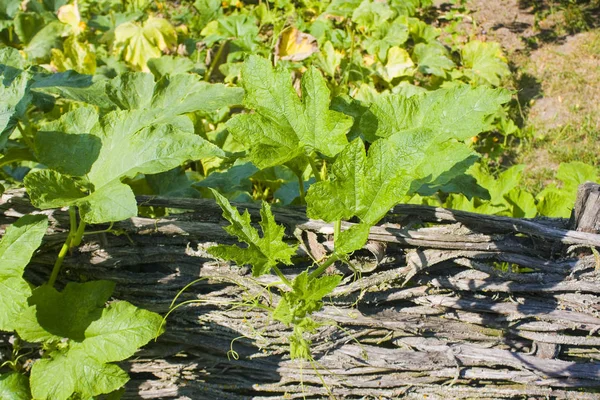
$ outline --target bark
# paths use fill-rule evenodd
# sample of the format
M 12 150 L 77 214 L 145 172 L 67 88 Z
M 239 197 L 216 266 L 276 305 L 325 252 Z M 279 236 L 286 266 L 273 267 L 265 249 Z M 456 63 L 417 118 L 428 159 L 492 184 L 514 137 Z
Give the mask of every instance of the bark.
M 267 292 L 260 283 L 275 282 L 270 276 L 257 281 L 248 270 L 212 259 L 205 250 L 212 243 L 235 243 L 224 231 L 220 209 L 211 201 L 140 196 L 139 204 L 186 210 L 157 220 L 138 217 L 115 225 L 121 235 L 105 234 L 86 235 L 83 245 L 66 258 L 59 284 L 82 279 L 110 279 L 117 283 L 115 297 L 164 314 L 184 286 L 201 278 L 179 296 L 177 303 L 194 300 L 169 314 L 166 334 L 140 351 L 135 358 L 122 363 L 132 376 L 123 399 L 185 399 L 372 398 L 546 398 L 593 399 L 600 388 L 600 286 L 599 267 L 595 255 L 566 253 L 567 246 L 600 247 L 600 237 L 588 222 L 583 230 L 562 220 L 521 220 L 412 205 L 397 206 L 382 225 L 372 228 L 369 245 L 351 258 L 353 269 L 341 263 L 330 270 L 346 276 L 315 318 L 324 324 L 311 338 L 314 362 L 288 359 L 288 341 L 292 329 L 272 320 L 264 310 L 250 307 L 253 298 L 272 305 L 280 299 L 277 287 Z M 302 209 L 278 209 L 275 218 L 286 226 L 287 240 L 303 240 L 294 266 L 283 271 L 291 278 L 310 265 L 312 257 L 331 251 L 332 225 L 307 219 Z M 43 245 L 26 272 L 26 278 L 36 285 L 45 282 L 69 225 L 66 210 L 49 210 L 51 225 Z M 5 193 L 0 201 L 0 225 L 4 227 L 22 215 L 34 211 L 22 190 Z M 0 364 L 10 348 L 7 337 L 0 337 Z M 589 213 L 576 210 L 574 221 L 590 221 Z M 240 205 L 249 209 L 254 219 L 258 216 L 257 205 Z

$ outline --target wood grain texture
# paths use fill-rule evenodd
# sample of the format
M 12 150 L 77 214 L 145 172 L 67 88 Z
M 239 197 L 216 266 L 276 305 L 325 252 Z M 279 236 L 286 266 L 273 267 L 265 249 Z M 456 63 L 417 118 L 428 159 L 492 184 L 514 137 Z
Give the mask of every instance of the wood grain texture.
M 589 251 L 573 256 L 564 249 L 574 244 L 580 249 L 600 246 L 600 234 L 567 229 L 565 220 L 519 220 L 413 205 L 397 206 L 381 225 L 371 229 L 371 248 L 354 253 L 355 265 L 369 261 L 359 280 L 345 264 L 335 266 L 346 277 L 316 317 L 324 324 L 312 338 L 314 363 L 293 361 L 287 356 L 290 329 L 270 319 L 263 310 L 233 305 L 256 299 L 275 304 L 279 297 L 277 288 L 268 293 L 248 271 L 211 258 L 205 250 L 212 243 L 233 243 L 222 229 L 221 210 L 210 200 L 173 199 L 139 196 L 139 204 L 188 210 L 162 219 L 136 218 L 116 224 L 122 235 L 103 234 L 86 236 L 83 245 L 66 258 L 60 284 L 71 280 L 108 279 L 117 282 L 116 297 L 165 315 L 178 292 L 192 281 L 202 278 L 179 296 L 179 301 L 193 301 L 170 314 L 165 335 L 122 364 L 132 376 L 123 399 L 169 399 L 392 398 L 489 399 L 536 398 L 597 399 L 600 386 L 600 273 L 593 254 Z M 303 210 L 276 209 L 276 219 L 287 227 L 287 239 L 308 238 L 296 255 L 296 265 L 283 271 L 291 278 L 311 264 L 308 253 L 331 249 L 332 225 L 306 219 Z M 42 247 L 25 274 L 31 282 L 38 284 L 46 280 L 69 223 L 66 210 L 49 210 L 51 225 Z M 22 190 L 4 193 L 0 201 L 0 226 L 5 227 L 21 215 L 34 211 Z M 0 338 L 0 364 L 7 355 L 7 336 Z M 256 218 L 259 208 L 255 205 L 242 205 Z M 373 243 L 386 244 L 373 250 Z M 275 280 L 264 276 L 263 283 Z

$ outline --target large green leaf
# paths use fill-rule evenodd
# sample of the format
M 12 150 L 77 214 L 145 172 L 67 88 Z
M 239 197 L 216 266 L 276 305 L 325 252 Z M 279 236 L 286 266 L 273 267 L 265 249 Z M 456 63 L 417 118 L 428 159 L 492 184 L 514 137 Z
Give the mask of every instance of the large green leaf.
M 31 79 L 31 73 L 22 70 L 17 76 L 12 77 L 8 74 L 14 74 L 14 71 L 6 71 L 0 77 L 4 82 L 0 83 L 0 150 L 4 148 L 9 137 L 15 127 L 17 122 L 17 118 L 21 117 L 25 112 L 27 107 L 32 100 L 32 96 L 29 91 Z M 9 77 L 9 83 L 5 83 Z
M 496 177 L 490 173 L 480 164 L 475 164 L 468 171 L 469 176 L 475 178 L 478 185 L 487 191 L 488 196 L 476 198 L 467 199 L 465 193 L 451 194 L 446 201 L 445 206 L 450 208 L 486 214 L 500 215 L 518 218 L 532 218 L 536 216 L 537 212 L 534 198 L 530 193 L 518 188 L 525 165 L 516 165 L 509 168 Z
M 73 393 L 77 393 L 83 398 L 111 392 L 124 385 L 128 379 L 127 373 L 113 363 L 131 357 L 135 351 L 156 336 L 162 323 L 162 317 L 157 314 L 139 309 L 124 301 L 111 303 L 108 307 L 104 305 L 114 289 L 114 283 L 106 281 L 83 283 L 69 283 L 61 293 L 46 285 L 35 290 L 29 302 L 29 306 L 18 323 L 17 330 L 20 336 L 26 340 L 36 342 L 41 341 L 54 343 L 43 359 L 36 361 L 31 370 L 31 389 L 34 399 L 67 400 Z
M 81 107 L 61 116 L 59 120 L 45 125 L 37 133 L 35 139 L 36 152 L 39 161 L 47 166 L 61 173 L 76 176 L 82 176 L 88 173 L 98 156 L 102 146 L 100 138 L 94 135 L 89 134 L 98 120 L 98 115 L 95 109 L 91 107 Z M 60 149 L 48 151 L 53 149 L 60 146 Z
M 115 78 L 108 83 L 106 90 L 111 101 L 121 109 L 127 110 L 158 109 L 162 110 L 160 117 L 161 121 L 179 115 L 190 112 L 200 111 L 208 113 L 227 106 L 241 104 L 243 97 L 243 89 L 228 87 L 222 84 L 210 84 L 201 80 L 197 75 L 189 74 L 182 74 L 170 76 L 165 76 L 155 83 L 152 75 L 144 73 L 125 73 Z
M 34 252 L 39 246 L 47 228 L 47 217 L 42 215 L 28 215 L 21 218 L 8 228 L 0 243 L 0 330 L 11 331 L 15 329 L 15 322 L 18 316 L 27 307 L 27 298 L 32 294 L 29 285 L 22 277 L 25 268 L 29 262 Z
M 307 196 L 309 217 L 332 221 L 357 217 L 365 224 L 372 225 L 379 221 L 387 212 L 405 196 L 413 193 L 426 186 L 443 187 L 462 174 L 477 155 L 460 142 L 490 127 L 489 117 L 495 114 L 504 102 L 511 98 L 506 92 L 482 87 L 473 89 L 467 85 L 413 96 L 409 98 L 397 95 L 383 95 L 375 99 L 368 112 L 362 115 L 360 123 L 362 134 L 373 143 L 367 156 L 364 145 L 360 140 L 356 140 L 346 147 L 331 167 L 330 179 L 311 186 Z
M 433 42 L 428 44 L 420 43 L 416 45 L 413 51 L 413 57 L 416 57 L 419 71 L 426 74 L 432 74 L 441 77 L 445 77 L 447 72 L 446 71 L 453 69 L 455 66 L 454 62 L 449 58 L 449 54 L 445 47 L 440 42 Z
M 510 70 L 503 54 L 499 43 L 493 42 L 482 42 L 474 39 L 462 47 L 461 52 L 464 67 L 466 67 L 465 74 L 476 80 L 480 80 L 498 87 L 502 78 L 510 75 Z
M 88 175 L 89 180 L 97 189 L 110 182 L 127 177 L 134 177 L 137 173 L 152 174 L 167 171 L 179 165 L 186 160 L 196 160 L 210 156 L 222 156 L 223 152 L 215 146 L 189 131 L 193 129 L 190 120 L 186 117 L 171 120 L 179 125 L 156 125 L 140 128 L 143 123 L 144 116 L 148 113 L 121 111 L 108 114 L 91 132 L 102 140 L 102 148 Z M 189 124 L 184 132 L 182 124 Z
M 544 216 L 568 218 L 570 216 L 572 207 L 576 199 L 578 186 L 588 181 L 594 182 L 598 182 L 600 176 L 596 168 L 581 162 L 576 161 L 569 163 L 561 163 L 555 177 L 564 183 L 560 189 L 555 185 L 550 185 L 537 195 L 538 205 L 537 205 L 539 213 Z
M 308 208 L 307 212 L 310 217 L 330 221 L 342 219 L 347 220 L 355 216 L 368 225 L 374 225 L 396 204 L 417 187 L 411 187 L 414 181 L 419 180 L 419 186 L 428 181 L 434 181 L 458 162 L 462 161 L 474 154 L 468 147 L 459 143 L 439 140 L 437 135 L 429 130 L 422 130 L 396 134 L 387 138 L 378 140 L 371 146 L 367 157 L 363 142 L 358 139 L 349 144 L 332 165 L 330 180 L 316 183 L 309 190 L 307 197 Z M 430 162 L 434 157 L 436 162 Z
M 29 380 L 27 376 L 12 371 L 11 373 L 0 375 L 0 399 L 7 400 L 31 400 L 31 394 L 29 386 Z
M 99 223 L 115 221 L 120 221 L 137 215 L 137 203 L 132 189 L 127 185 L 122 183 L 118 180 L 114 180 L 96 190 L 88 196 L 78 200 L 73 204 L 80 207 L 80 210 L 86 222 L 91 223 Z
M 510 100 L 510 94 L 504 90 L 481 87 L 473 88 L 467 85 L 429 92 L 407 98 L 399 95 L 383 95 L 376 97 L 369 111 L 362 116 L 360 124 L 361 130 L 369 142 L 381 137 L 387 137 L 399 132 L 422 129 L 426 128 L 446 137 L 461 140 L 467 139 L 491 128 L 491 121 L 489 117 L 499 110 L 500 105 Z
M 57 48 L 61 48 L 62 36 L 66 31 L 67 26 L 58 21 L 52 21 L 46 25 L 35 34 L 24 48 L 25 53 L 27 54 L 29 60 L 45 61 L 49 60 L 51 54 L 51 50 Z
M 296 253 L 296 246 L 290 246 L 283 241 L 284 228 L 276 224 L 268 203 L 262 202 L 260 225 L 264 235 L 260 237 L 258 231 L 251 225 L 250 216 L 247 211 L 242 215 L 233 207 L 225 197 L 212 190 L 216 200 L 223 211 L 223 217 L 232 224 L 224 228 L 229 233 L 248 245 L 245 249 L 235 245 L 220 245 L 211 247 L 208 251 L 214 256 L 233 261 L 239 265 L 250 264 L 253 268 L 253 276 L 259 276 L 269 272 L 271 268 L 279 263 L 288 265 L 292 264 L 291 257 Z
M 194 133 L 194 127 L 191 120 L 183 114 L 196 111 L 210 112 L 222 107 L 241 101 L 242 90 L 206 83 L 191 75 L 181 75 L 165 77 L 155 84 L 152 74 L 128 73 L 115 79 L 106 86 L 109 100 L 124 110 L 113 111 L 100 118 L 93 108 L 83 107 L 64 114 L 59 120 L 46 125 L 36 136 L 36 149 L 41 161 L 53 171 L 35 171 L 26 176 L 25 183 L 32 201 L 37 207 L 44 208 L 78 205 L 83 213 L 84 221 L 91 223 L 97 223 L 121 220 L 136 215 L 137 209 L 133 192 L 128 186 L 121 183 L 123 179 L 132 178 L 139 174 L 157 174 L 177 167 L 187 160 L 198 160 L 206 157 L 223 156 L 223 151 Z
M 25 176 L 24 183 L 32 203 L 36 207 L 43 209 L 55 208 L 73 205 L 79 200 L 86 196 L 86 192 L 82 190 L 81 186 L 77 184 L 76 180 L 70 177 L 53 170 L 34 170 Z
M 236 116 L 226 123 L 229 131 L 250 150 L 250 158 L 254 164 L 260 168 L 283 164 L 299 156 L 308 155 L 316 151 L 328 156 L 332 157 L 342 150 L 347 142 L 346 135 L 352 125 L 352 118 L 335 111 L 329 110 L 330 94 L 324 79 L 315 68 L 311 68 L 303 75 L 301 85 L 302 99 L 300 99 L 292 85 L 289 72 L 283 69 L 273 69 L 268 60 L 252 55 L 242 68 L 243 86 L 246 92 L 244 102 L 247 107 L 256 111 L 252 114 L 242 114 Z
M 18 36 L 20 41 L 24 44 L 28 44 L 35 35 L 44 25 L 44 19 L 39 13 L 31 12 L 20 12 L 15 15 L 14 24 L 14 28 L 15 32 Z

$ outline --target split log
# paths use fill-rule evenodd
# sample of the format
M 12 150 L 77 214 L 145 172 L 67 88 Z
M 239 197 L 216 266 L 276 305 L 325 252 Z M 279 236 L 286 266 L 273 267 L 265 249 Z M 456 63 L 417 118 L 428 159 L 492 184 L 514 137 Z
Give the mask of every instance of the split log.
M 314 363 L 288 359 L 289 328 L 273 320 L 261 309 L 231 306 L 255 298 L 274 303 L 280 298 L 276 289 L 269 293 L 244 269 L 211 258 L 205 250 L 212 243 L 234 243 L 224 232 L 220 209 L 210 200 L 175 199 L 139 196 L 139 204 L 179 209 L 185 212 L 158 219 L 135 218 L 116 224 L 122 235 L 87 235 L 83 244 L 66 258 L 59 284 L 82 279 L 109 279 L 117 282 L 115 297 L 164 314 L 179 291 L 193 280 L 203 278 L 180 295 L 180 301 L 195 300 L 170 314 L 165 335 L 122 364 L 132 375 L 123 399 L 167 399 L 388 398 L 470 398 L 493 399 L 522 397 L 595 399 L 600 388 L 600 269 L 593 255 L 565 257 L 565 245 L 600 247 L 600 238 L 593 222 L 568 227 L 562 219 L 523 220 L 411 205 L 397 206 L 381 225 L 372 229 L 369 248 L 355 253 L 354 264 L 362 272 L 360 279 L 345 264 L 334 267 L 346 277 L 316 316 L 324 325 L 312 336 Z M 307 219 L 302 209 L 276 209 L 276 219 L 287 227 L 287 240 L 302 239 L 295 266 L 284 271 L 291 278 L 310 265 L 309 254 L 331 251 L 332 225 Z M 49 210 L 51 225 L 42 247 L 25 273 L 28 280 L 39 285 L 46 280 L 69 225 L 66 210 Z M 6 226 L 22 215 L 34 211 L 23 191 L 6 192 L 0 201 L 0 226 Z M 575 211 L 574 221 L 593 221 L 593 208 L 586 206 L 583 212 Z M 9 348 L 8 337 L 0 337 L 0 364 Z M 256 219 L 258 206 L 244 205 Z

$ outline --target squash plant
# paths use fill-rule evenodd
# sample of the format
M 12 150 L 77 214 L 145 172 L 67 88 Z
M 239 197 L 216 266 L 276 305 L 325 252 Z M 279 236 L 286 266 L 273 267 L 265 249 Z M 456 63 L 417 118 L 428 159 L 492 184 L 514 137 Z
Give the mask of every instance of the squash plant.
M 0 331 L 16 332 L 13 358 L 4 364 L 14 371 L 0 376 L 0 394 L 1 398 L 64 400 L 72 398 L 87 398 L 116 391 L 128 381 L 128 374 L 114 363 L 131 357 L 137 349 L 161 333 L 162 316 L 140 309 L 124 301 L 109 301 L 115 287 L 111 281 L 70 282 L 60 292 L 55 287 L 63 261 L 69 250 L 79 245 L 86 232 L 86 225 L 118 221 L 137 215 L 138 211 L 133 191 L 124 181 L 140 174 L 155 174 L 168 171 L 188 160 L 224 155 L 222 150 L 196 134 L 188 113 L 209 112 L 241 101 L 241 90 L 204 82 L 194 75 L 172 75 L 155 82 L 153 75 L 142 73 L 126 73 L 112 80 L 93 84 L 84 76 L 70 72 L 70 76 L 91 84 L 63 93 L 79 100 L 79 105 L 35 131 L 23 129 L 26 110 L 35 104 L 36 96 L 51 96 L 34 89 L 70 87 L 62 74 L 46 74 L 32 67 L 13 50 L 0 48 L 3 99 L 0 120 L 3 143 L 17 130 L 23 140 L 22 146 L 39 162 L 38 167 L 27 174 L 23 182 L 33 204 L 41 209 L 69 207 L 70 230 L 46 284 L 35 288 L 23 278 L 24 269 L 43 239 L 48 223 L 45 215 L 26 215 L 8 228 L 0 243 Z M 40 344 L 42 358 L 34 361 L 27 379 L 19 348 L 20 341 Z M 11 155 L 12 143 L 6 154 Z
M 323 298 L 332 292 L 341 280 L 341 276 L 324 274 L 328 267 L 362 247 L 367 241 L 370 229 L 391 209 L 405 198 L 426 188 L 443 186 L 464 175 L 465 170 L 476 160 L 477 155 L 464 141 L 490 128 L 491 118 L 511 97 L 505 90 L 464 85 L 408 97 L 401 95 L 384 95 L 377 97 L 360 121 L 362 135 L 349 142 L 347 136 L 353 124 L 352 117 L 329 109 L 331 96 L 324 77 L 313 67 L 302 76 L 300 98 L 286 69 L 272 67 L 269 61 L 252 55 L 242 68 L 242 85 L 245 90 L 244 105 L 254 112 L 234 116 L 227 124 L 229 131 L 246 146 L 247 158 L 260 169 L 276 165 L 309 166 L 315 181 L 306 193 L 307 217 L 334 223 L 334 253 L 291 280 L 287 278 L 282 267 L 289 264 L 296 248 L 283 242 L 283 227 L 277 225 L 267 204 L 263 202 L 260 225 L 263 236 L 251 225 L 249 213 L 240 215 L 219 192 L 212 191 L 223 212 L 223 217 L 232 223 L 224 229 L 247 247 L 221 245 L 208 249 L 212 254 L 240 265 L 249 264 L 255 277 L 274 272 L 282 281 L 281 300 L 271 310 L 273 318 L 294 327 L 290 342 L 291 358 L 310 358 L 310 342 L 305 333 L 314 332 L 319 325 L 310 315 L 321 308 Z M 325 175 L 319 166 L 334 158 Z

